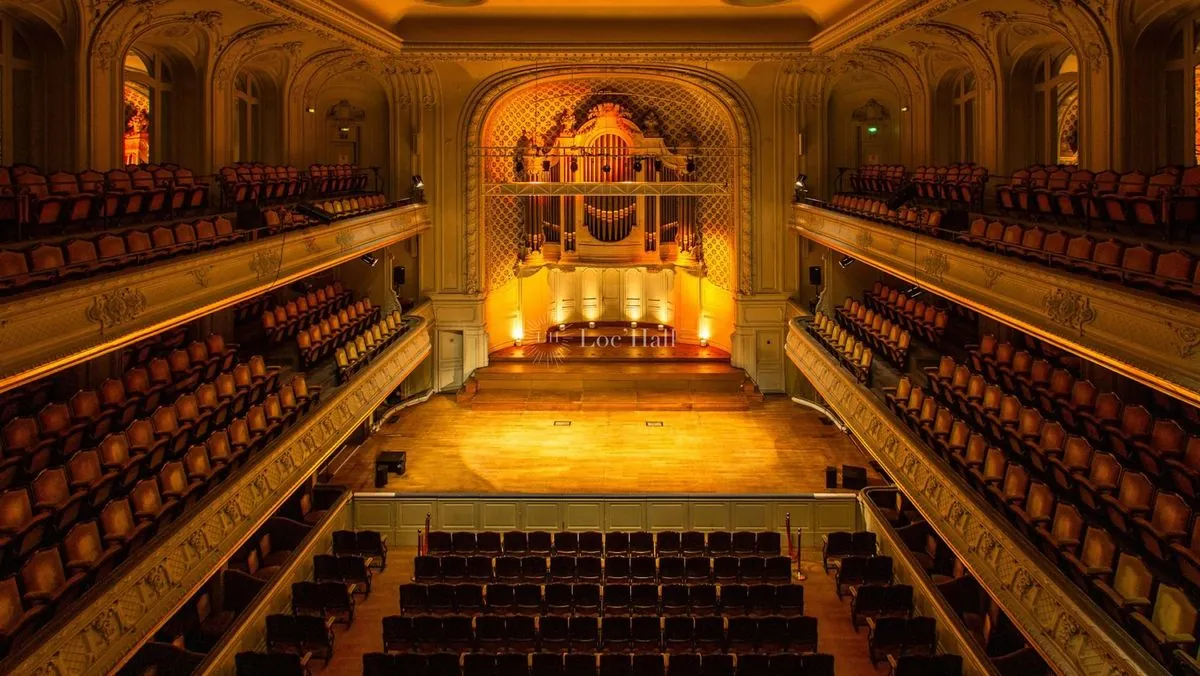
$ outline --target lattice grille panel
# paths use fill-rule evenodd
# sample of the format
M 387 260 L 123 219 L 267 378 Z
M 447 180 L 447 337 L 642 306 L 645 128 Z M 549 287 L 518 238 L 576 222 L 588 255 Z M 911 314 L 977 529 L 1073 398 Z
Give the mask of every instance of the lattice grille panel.
M 679 83 L 648 78 L 596 76 L 546 81 L 520 89 L 500 102 L 484 124 L 481 144 L 486 148 L 514 148 L 523 132 L 541 145 L 561 110 L 572 112 L 577 126 L 586 120 L 588 110 L 602 102 L 617 102 L 630 112 L 633 121 L 641 127 L 651 111 L 658 118 L 660 131 L 670 147 L 678 147 L 690 137 L 700 148 L 697 161 L 697 181 L 733 183 L 736 163 L 736 136 L 726 112 L 704 93 Z M 486 290 L 490 291 L 513 279 L 513 265 L 524 241 L 516 199 L 495 197 L 484 199 Z M 699 213 L 704 255 L 710 281 L 722 289 L 733 291 L 735 226 L 732 199 L 728 197 L 699 197 Z M 514 177 L 513 162 L 507 157 L 485 157 L 481 164 L 486 182 L 512 181 Z M 722 149 L 718 156 L 713 149 Z

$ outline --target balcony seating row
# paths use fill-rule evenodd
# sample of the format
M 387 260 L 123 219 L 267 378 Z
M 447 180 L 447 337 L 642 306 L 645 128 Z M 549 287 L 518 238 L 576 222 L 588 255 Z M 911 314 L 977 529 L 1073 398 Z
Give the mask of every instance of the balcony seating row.
M 224 217 L 188 222 L 181 222 L 171 226 L 159 225 L 147 230 L 128 230 L 119 235 L 110 233 L 87 239 L 73 239 L 61 245 L 45 243 L 26 249 L 0 249 L 0 293 L 17 293 L 36 287 L 51 285 L 104 273 L 117 269 L 146 264 L 174 256 L 202 251 L 239 242 L 244 239 L 245 233 L 235 230 L 233 224 Z
M 643 653 L 559 653 L 555 652 L 490 654 L 478 653 L 436 653 L 428 655 L 417 653 L 366 653 L 363 657 L 363 676 L 389 676 L 393 674 L 410 674 L 417 676 L 554 676 L 728 676 L 834 676 L 834 657 L 828 654 L 816 653 L 801 655 L 791 653 L 683 654 L 670 655 Z
M 494 558 L 484 555 L 464 556 L 460 555 L 418 556 L 415 563 L 415 579 L 419 581 L 497 580 L 537 582 L 552 581 L 651 581 L 696 583 L 721 582 L 765 582 L 785 584 L 790 580 L 791 560 L 788 556 L 721 556 L 667 557 L 609 555 L 608 557 L 558 554 L 548 557 L 539 554 L 522 556 L 504 555 Z
M 1175 226 L 1190 227 L 1200 218 L 1200 168 L 1164 167 L 1151 176 L 1139 171 L 1119 173 L 1110 169 L 1096 173 L 1072 167 L 1034 165 L 1026 169 L 1015 172 L 1009 184 L 997 188 L 997 206 L 1002 213 L 1013 213 L 1032 219 L 1050 218 L 1062 222 L 1074 221 L 1087 226 L 1097 223 L 1110 227 L 1129 226 L 1138 231 L 1148 228 L 1160 228 L 1169 239 Z
M 826 206 L 832 210 L 852 214 L 880 222 L 891 226 L 935 234 L 941 230 L 945 214 L 944 210 L 912 207 L 901 207 L 895 210 L 889 210 L 885 201 L 866 197 L 838 194 Z
M 184 348 L 187 343 L 187 326 L 179 326 L 144 338 L 130 345 L 122 350 L 122 362 L 128 369 L 140 366 L 147 366 L 150 361 L 155 358 L 166 358 L 169 353 L 175 350 Z M 223 338 L 219 339 L 223 346 Z M 226 351 L 224 347 L 219 352 Z
M 330 199 L 319 202 L 314 205 L 330 214 L 334 214 L 336 218 L 342 218 L 360 215 L 390 208 L 394 205 L 388 202 L 383 194 L 370 194 L 351 197 L 345 197 L 338 199 Z
M 954 239 L 965 244 L 1036 263 L 1096 277 L 1124 285 L 1172 296 L 1193 299 L 1200 297 L 1200 267 L 1191 253 L 1178 249 L 1163 251 L 1143 243 L 1129 244 L 1110 238 L 1099 242 L 1088 234 L 1073 235 L 1066 231 L 998 221 L 988 222 L 982 218 L 973 220 L 967 231 L 957 234 Z
M 407 326 L 401 318 L 399 311 L 393 311 L 388 316 L 362 331 L 351 339 L 347 338 L 343 347 L 338 347 L 335 352 L 338 380 L 343 382 L 371 361 L 378 353 L 404 334 Z
M 592 615 L 494 616 L 473 616 L 464 615 L 421 616 L 392 616 L 384 618 L 384 649 L 418 653 L 473 651 L 491 652 L 506 649 L 521 652 L 528 650 L 550 652 L 564 650 L 589 653 L 597 650 L 659 654 L 712 654 L 763 651 L 801 654 L 817 652 L 818 623 L 815 617 L 773 617 L 673 616 L 641 615 L 598 618 Z
M 33 226 L 35 234 L 43 235 L 66 227 L 104 222 L 109 225 L 122 220 L 159 219 L 208 207 L 209 184 L 198 180 L 190 170 L 172 166 L 152 165 L 105 171 L 86 170 L 76 173 L 61 171 L 45 175 L 34 167 L 21 165 L 12 167 L 0 167 L 0 223 Z
M 286 206 L 268 207 L 262 211 L 263 219 L 263 224 L 271 235 L 294 230 L 306 228 L 319 223 L 319 220 L 303 214 L 291 207 Z
M 839 360 L 846 369 L 855 375 L 856 379 L 870 387 L 873 358 L 873 351 L 823 313 L 819 312 L 808 326 L 809 332 L 829 349 Z
M 451 553 L 463 555 L 473 554 L 496 555 L 501 553 L 518 554 L 538 554 L 627 555 L 661 556 L 744 555 L 779 556 L 782 545 L 780 533 L 773 531 L 688 531 L 632 532 L 618 531 L 603 533 L 596 531 L 571 532 L 515 531 L 502 533 L 491 531 L 476 532 L 466 531 L 429 531 L 426 538 L 426 554 L 432 556 Z
M 912 337 L 911 333 L 899 323 L 895 323 L 890 319 L 885 319 L 882 313 L 878 314 L 852 298 L 847 297 L 843 305 L 835 310 L 838 323 L 847 330 L 853 333 L 902 370 L 906 368 Z
M 366 190 L 369 176 L 357 166 L 344 164 L 330 165 L 312 164 L 309 168 L 309 177 L 316 195 L 331 195 L 340 193 Z
M 372 306 L 368 299 L 361 299 L 325 319 L 321 319 L 304 330 L 297 331 L 296 342 L 301 364 L 311 364 L 329 357 L 342 345 L 354 340 L 357 335 L 365 331 L 369 331 L 373 322 L 377 322 L 381 312 L 380 306 Z
M 912 174 L 908 180 L 916 187 L 916 195 L 918 199 L 959 208 L 969 208 L 981 206 L 989 175 L 988 169 L 967 162 L 940 166 L 920 166 Z
M 907 330 L 934 345 L 939 344 L 949 324 L 950 315 L 947 309 L 939 307 L 932 302 L 927 304 L 896 289 L 887 288 L 881 282 L 876 282 L 872 289 L 864 294 L 863 303 L 870 309 L 901 325 Z M 844 305 L 838 310 L 844 313 L 850 310 Z
M 335 316 L 339 311 L 348 308 L 353 301 L 353 292 L 344 289 L 340 280 L 300 295 L 284 304 L 274 304 L 261 311 L 261 325 L 270 343 L 281 343 L 322 320 Z
M 901 165 L 870 164 L 861 166 L 850 178 L 851 189 L 855 192 L 880 195 L 884 194 L 889 195 L 900 189 L 907 179 L 905 166 Z
M 474 583 L 408 583 L 400 586 L 400 614 L 439 614 L 542 615 L 547 614 L 610 615 L 647 614 L 664 615 L 775 615 L 790 617 L 804 614 L 804 587 L 799 584 L 747 584 L 723 582 L 719 585 L 696 580 L 688 582 L 664 583 L 661 587 L 653 582 L 631 584 L 627 582 L 593 583 Z
M 239 163 L 232 166 L 222 167 L 219 172 L 223 201 L 228 205 L 262 200 L 270 202 L 299 200 L 308 189 L 308 181 L 295 166 L 271 166 L 258 163 Z

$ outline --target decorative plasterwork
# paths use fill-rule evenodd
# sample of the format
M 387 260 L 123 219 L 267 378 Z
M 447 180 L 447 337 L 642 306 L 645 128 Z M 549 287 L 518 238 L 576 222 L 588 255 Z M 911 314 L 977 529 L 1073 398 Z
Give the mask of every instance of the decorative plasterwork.
M 858 47 L 869 42 L 877 42 L 970 0 L 885 0 L 872 3 L 861 10 L 835 23 L 815 36 L 811 42 L 813 52 L 819 54 L 834 54 Z
M 81 362 L 154 333 L 236 303 L 244 299 L 418 234 L 431 226 L 427 205 L 410 205 L 306 229 L 303 237 L 280 235 L 114 273 L 33 292 L 0 302 L 0 341 L 5 336 L 19 336 L 20 340 L 5 341 L 6 349 L 0 352 L 0 390 L 11 388 L 55 370 Z M 352 247 L 339 246 L 350 235 Z
M 481 293 L 483 225 L 483 164 L 479 155 L 469 149 L 481 147 L 484 125 L 496 102 L 519 88 L 565 77 L 599 76 L 606 77 L 621 76 L 664 79 L 695 88 L 716 100 L 726 110 L 737 136 L 733 187 L 735 206 L 737 292 L 744 295 L 752 292 L 752 253 L 751 246 L 752 210 L 750 162 L 753 135 L 747 113 L 748 107 L 732 93 L 735 89 L 713 78 L 711 73 L 700 74 L 686 68 L 666 66 L 657 67 L 629 65 L 598 67 L 594 65 L 557 65 L 507 72 L 483 83 L 475 89 L 480 95 L 467 106 L 472 112 L 462 137 L 467 140 L 465 148 L 466 186 L 466 239 L 465 256 L 466 274 L 465 284 L 468 295 Z
M 317 409 L 172 525 L 169 534 L 150 543 L 83 597 L 74 612 L 63 616 L 26 644 L 35 648 L 31 654 L 16 656 L 0 666 L 0 673 L 19 675 L 71 674 L 75 676 L 102 676 L 111 672 L 151 633 L 174 613 L 209 575 L 233 554 L 280 505 L 430 353 L 429 329 L 421 319 L 405 335 L 379 355 L 364 371 L 319 404 Z
M 774 62 L 803 60 L 812 53 L 805 43 L 767 45 L 760 43 L 729 43 L 697 45 L 695 49 L 685 49 L 675 45 L 660 43 L 488 43 L 477 45 L 458 43 L 431 43 L 406 43 L 401 58 L 460 63 L 469 61 L 527 63 L 587 63 L 660 64 L 665 62 L 698 64 L 716 61 L 739 62 Z
M 893 480 L 999 603 L 1036 649 L 1062 673 L 1102 676 L 1167 673 L 1069 581 L 934 454 L 896 420 L 879 401 L 793 321 L 785 347 L 788 356 Z
M 1200 307 L 1146 292 L 1139 291 L 883 225 L 810 205 L 795 206 L 795 232 L 951 299 L 1181 399 L 1200 404 L 1200 351 L 1190 346 L 1193 333 L 1200 336 Z

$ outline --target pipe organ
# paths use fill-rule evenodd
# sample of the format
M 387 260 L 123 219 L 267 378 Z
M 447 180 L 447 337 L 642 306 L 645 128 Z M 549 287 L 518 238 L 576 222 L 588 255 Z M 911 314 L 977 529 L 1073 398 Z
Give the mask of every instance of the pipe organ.
M 515 181 L 522 184 L 553 184 L 554 189 L 519 198 L 527 262 L 597 263 L 621 265 L 675 263 L 682 257 L 691 263 L 700 250 L 697 196 L 685 194 L 656 194 L 656 188 L 696 181 L 695 142 L 686 142 L 671 150 L 657 131 L 657 123 L 651 120 L 644 131 L 630 119 L 629 113 L 617 103 L 602 103 L 592 108 L 586 121 L 576 129 L 561 122 L 540 148 L 524 135 L 513 156 Z

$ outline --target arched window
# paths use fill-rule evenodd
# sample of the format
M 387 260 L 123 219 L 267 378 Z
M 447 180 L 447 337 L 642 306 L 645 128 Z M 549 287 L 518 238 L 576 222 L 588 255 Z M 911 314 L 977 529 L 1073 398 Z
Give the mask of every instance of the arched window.
M 262 157 L 261 122 L 261 90 L 257 80 L 252 74 L 243 72 L 236 77 L 235 86 L 234 134 L 235 161 L 242 162 L 260 161 Z
M 975 162 L 977 99 L 976 79 L 972 71 L 966 71 L 954 82 L 951 102 L 952 106 L 951 129 L 951 157 L 954 162 Z
M 1188 21 L 1170 40 L 1167 47 L 1164 77 L 1165 106 L 1164 135 L 1166 164 L 1191 164 L 1200 163 L 1200 98 L 1196 89 L 1200 84 L 1200 21 Z
M 169 127 L 173 114 L 173 72 L 167 60 L 160 54 L 131 50 L 126 56 L 124 66 L 124 159 L 126 164 L 138 164 L 150 162 L 172 161 L 175 156 L 171 131 Z
M 1039 160 L 1045 163 L 1078 164 L 1078 147 L 1079 93 L 1078 61 L 1073 52 L 1068 50 L 1060 52 L 1045 52 L 1034 67 L 1034 122 L 1036 153 Z
M 35 121 L 35 59 L 29 40 L 15 27 L 15 20 L 0 14 L 0 164 L 35 163 L 34 133 Z

